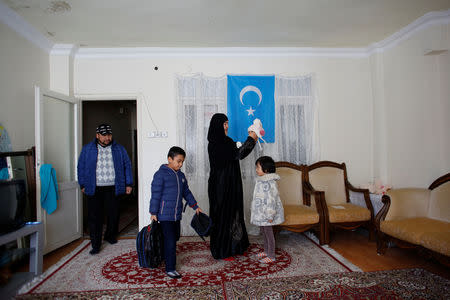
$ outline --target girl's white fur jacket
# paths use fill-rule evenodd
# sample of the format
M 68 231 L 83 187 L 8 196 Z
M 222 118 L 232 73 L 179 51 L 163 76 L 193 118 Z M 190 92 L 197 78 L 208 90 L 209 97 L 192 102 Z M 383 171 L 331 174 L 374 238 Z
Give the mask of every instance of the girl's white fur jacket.
M 280 199 L 276 181 L 281 178 L 275 173 L 269 173 L 262 176 L 257 176 L 251 207 L 251 223 L 258 226 L 271 226 L 280 224 L 284 222 L 284 211 L 282 203 Z M 272 223 L 268 221 L 272 219 Z

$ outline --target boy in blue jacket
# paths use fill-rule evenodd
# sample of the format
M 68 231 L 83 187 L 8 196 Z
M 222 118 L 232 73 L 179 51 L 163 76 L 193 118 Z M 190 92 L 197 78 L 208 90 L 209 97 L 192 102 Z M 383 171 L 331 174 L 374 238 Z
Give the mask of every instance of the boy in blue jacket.
M 151 197 L 149 210 L 151 215 L 151 220 L 159 221 L 162 228 L 164 239 L 164 245 L 165 267 L 167 275 L 172 278 L 181 278 L 181 276 L 176 270 L 176 243 L 179 239 L 180 235 L 180 221 L 182 217 L 183 204 L 182 199 L 184 198 L 190 206 L 198 213 L 202 212 L 189 188 L 185 175 L 181 170 L 186 154 L 182 148 L 175 146 L 168 151 L 168 164 L 163 164 L 154 175 L 151 187 Z

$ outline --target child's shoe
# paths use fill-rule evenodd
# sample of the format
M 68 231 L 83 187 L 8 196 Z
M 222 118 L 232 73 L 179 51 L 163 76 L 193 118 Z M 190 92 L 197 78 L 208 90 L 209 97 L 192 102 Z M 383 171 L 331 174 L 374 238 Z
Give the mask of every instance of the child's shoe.
M 265 264 L 271 263 L 276 261 L 277 260 L 267 257 L 264 258 L 258 261 L 261 263 L 267 263 Z
M 265 252 L 261 252 L 257 254 L 256 257 L 258 258 L 262 258 L 267 257 L 267 254 Z
M 175 270 L 173 271 L 166 272 L 166 273 L 170 278 L 177 279 L 182 277 L 182 275 L 180 274 Z

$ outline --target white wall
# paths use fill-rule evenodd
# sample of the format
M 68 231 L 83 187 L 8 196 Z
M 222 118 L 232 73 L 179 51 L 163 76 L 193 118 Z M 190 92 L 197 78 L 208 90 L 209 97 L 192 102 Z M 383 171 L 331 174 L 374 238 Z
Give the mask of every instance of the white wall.
M 0 89 L 1 93 L 0 98 L 0 122 L 6 129 L 11 140 L 13 151 L 20 151 L 25 150 L 35 145 L 34 138 L 34 85 L 49 88 L 49 57 L 48 53 L 44 51 L 18 34 L 7 26 L 0 22 Z
M 175 75 L 190 72 L 202 72 L 208 76 L 222 76 L 228 74 L 266 74 L 299 75 L 315 73 L 317 80 L 317 92 L 319 100 L 321 159 L 347 163 L 349 180 L 356 185 L 367 182 L 372 179 L 372 146 L 371 142 L 372 122 L 372 106 L 369 63 L 367 58 L 256 57 L 165 57 L 126 59 L 97 59 L 75 58 L 74 95 L 91 97 L 97 95 L 102 95 L 106 98 L 111 95 L 137 95 L 138 126 L 141 139 L 140 152 L 140 193 L 139 220 L 141 225 L 147 223 L 149 219 L 148 208 L 150 196 L 150 185 L 153 174 L 161 164 L 166 162 L 167 152 L 170 146 L 177 144 L 175 89 L 174 91 Z M 166 139 L 147 139 L 146 132 L 156 129 L 149 117 L 147 105 L 153 119 L 159 130 L 167 130 L 170 136 Z M 158 71 L 153 70 L 158 65 Z
M 374 99 L 374 111 L 379 113 L 375 116 L 375 145 L 385 143 L 385 163 L 381 158 L 375 159 L 374 164 L 386 164 L 387 171 L 385 180 L 395 187 L 404 187 L 408 186 L 427 187 L 431 184 L 433 180 L 450 171 L 450 91 L 449 87 L 450 79 L 450 55 L 448 51 L 437 55 L 423 55 L 426 49 L 450 49 L 449 24 L 431 26 L 414 34 L 409 38 L 383 53 L 381 61 L 381 73 L 377 96 Z M 382 151 L 383 148 L 375 148 L 375 151 Z M 376 123 L 384 120 L 386 124 Z

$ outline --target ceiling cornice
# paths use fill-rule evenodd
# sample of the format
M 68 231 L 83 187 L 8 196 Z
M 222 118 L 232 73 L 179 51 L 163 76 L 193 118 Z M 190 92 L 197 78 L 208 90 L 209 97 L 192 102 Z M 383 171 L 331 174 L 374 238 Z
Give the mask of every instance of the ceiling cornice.
M 125 48 L 80 48 L 76 54 L 76 58 L 134 58 L 157 57 L 232 57 L 252 56 L 255 57 L 279 56 L 283 57 L 286 56 L 291 57 L 295 56 L 314 57 L 344 57 L 357 58 L 367 56 L 365 48 L 317 48 L 295 47 L 216 47 L 194 48 L 166 47 L 147 47 Z
M 54 43 L 49 40 L 14 11 L 1 1 L 0 2 L 0 21 L 15 31 L 23 37 L 32 43 L 46 52 L 50 54 L 50 50 L 54 47 Z
M 76 45 L 72 44 L 55 44 L 52 49 L 51 48 L 50 55 L 53 55 L 70 56 L 74 57 L 79 48 Z
M 393 47 L 402 41 L 408 38 L 414 34 L 430 26 L 441 24 L 446 24 L 450 23 L 450 9 L 445 11 L 430 12 L 424 15 L 400 30 L 383 40 L 372 44 L 367 47 L 367 53 L 370 55 L 374 53 L 382 52 Z

